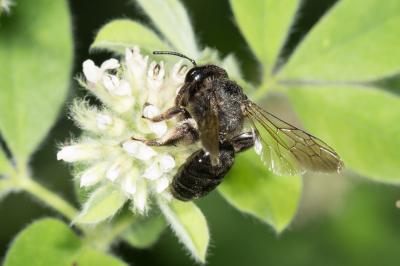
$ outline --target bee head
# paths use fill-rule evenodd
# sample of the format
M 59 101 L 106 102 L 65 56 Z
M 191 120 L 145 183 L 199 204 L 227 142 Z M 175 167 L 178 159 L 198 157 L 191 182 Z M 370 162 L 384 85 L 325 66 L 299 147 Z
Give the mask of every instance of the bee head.
M 185 83 L 201 82 L 207 78 L 211 77 L 214 78 L 227 78 L 228 76 L 225 70 L 215 65 L 211 65 L 196 66 L 190 69 L 186 75 L 185 79 Z
M 158 55 L 171 55 L 176 56 L 187 59 L 188 60 L 192 63 L 194 67 L 190 69 L 185 78 L 185 83 L 201 82 L 205 79 L 210 77 L 217 78 L 227 78 L 228 76 L 225 70 L 215 65 L 208 64 L 210 65 L 197 66 L 197 65 L 196 61 L 180 53 L 175 52 L 171 51 L 154 51 L 153 54 Z

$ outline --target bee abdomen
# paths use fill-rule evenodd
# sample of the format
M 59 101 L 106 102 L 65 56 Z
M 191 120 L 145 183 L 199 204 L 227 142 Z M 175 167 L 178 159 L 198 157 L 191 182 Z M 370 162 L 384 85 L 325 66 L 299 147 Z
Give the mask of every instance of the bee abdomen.
M 190 156 L 186 162 L 182 165 L 173 179 L 171 186 L 171 192 L 175 198 L 184 201 L 186 201 L 204 196 L 216 188 L 222 181 L 225 175 L 229 170 L 233 164 L 234 160 L 234 149 L 230 144 L 220 145 L 220 165 L 212 167 L 210 160 L 210 156 L 205 154 L 203 150 L 196 151 Z

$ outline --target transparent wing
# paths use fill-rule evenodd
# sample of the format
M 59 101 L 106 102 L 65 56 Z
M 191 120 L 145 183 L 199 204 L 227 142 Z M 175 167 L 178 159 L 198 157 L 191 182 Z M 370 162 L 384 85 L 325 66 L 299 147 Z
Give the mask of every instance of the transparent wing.
M 255 137 L 255 148 L 257 153 L 261 156 L 263 161 L 271 171 L 279 175 L 291 175 L 300 174 L 307 170 L 322 172 L 339 172 L 344 166 L 342 161 L 339 156 L 334 150 L 321 140 L 287 123 L 263 109 L 253 102 L 249 101 L 245 107 L 245 112 L 250 121 Z
M 219 164 L 219 127 L 218 110 L 218 106 L 215 95 L 211 92 L 211 96 L 208 101 L 204 102 L 203 109 L 204 107 L 204 113 L 202 119 L 199 119 L 198 124 L 200 135 L 200 139 L 205 150 L 210 153 L 212 166 Z

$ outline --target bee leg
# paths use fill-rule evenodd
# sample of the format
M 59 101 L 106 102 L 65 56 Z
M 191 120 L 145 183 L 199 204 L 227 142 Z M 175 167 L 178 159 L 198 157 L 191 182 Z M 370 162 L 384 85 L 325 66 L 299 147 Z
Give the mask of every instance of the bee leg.
M 169 146 L 178 144 L 183 143 L 188 145 L 193 143 L 199 139 L 199 133 L 197 129 L 196 125 L 193 119 L 188 119 L 178 123 L 177 127 L 170 131 L 166 133 L 163 137 L 159 139 L 149 140 L 140 140 L 133 137 L 130 139 L 141 141 L 149 146 Z
M 158 122 L 162 121 L 167 120 L 179 114 L 184 114 L 186 118 L 188 115 L 186 109 L 182 107 L 178 106 L 173 106 L 162 113 L 156 116 L 150 117 L 148 117 L 143 114 L 142 117 L 149 120 L 153 122 Z M 146 104 L 145 107 L 147 106 Z
M 254 137 L 252 132 L 246 132 L 232 138 L 230 142 L 234 148 L 234 149 L 236 153 L 244 151 L 254 146 Z

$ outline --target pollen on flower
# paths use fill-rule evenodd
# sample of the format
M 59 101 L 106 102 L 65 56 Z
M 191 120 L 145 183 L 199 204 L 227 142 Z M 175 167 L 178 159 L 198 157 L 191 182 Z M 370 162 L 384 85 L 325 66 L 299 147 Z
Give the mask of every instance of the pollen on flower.
M 160 138 L 178 123 L 174 120 L 155 123 L 143 117 L 152 118 L 171 106 L 178 91 L 182 85 L 188 68 L 180 62 L 169 68 L 162 62 L 153 61 L 149 64 L 149 57 L 141 54 L 139 48 L 126 49 L 124 58 L 120 61 L 114 58 L 107 60 L 98 66 L 95 62 L 89 59 L 83 62 L 82 69 L 84 77 L 80 82 L 90 93 L 100 100 L 100 106 L 91 104 L 87 97 L 83 99 L 74 100 L 71 106 L 70 116 L 83 131 L 82 138 L 72 144 L 62 147 L 57 155 L 57 159 L 76 164 L 78 170 L 76 176 L 82 188 L 93 187 L 100 187 L 111 184 L 121 190 L 132 203 L 132 210 L 141 213 L 146 213 L 152 200 L 157 197 L 170 198 L 168 187 L 178 168 L 191 153 L 193 149 L 188 148 L 162 147 L 149 146 L 135 139 L 153 139 Z

